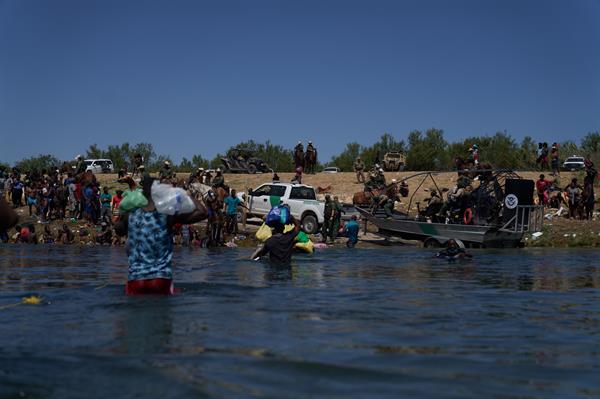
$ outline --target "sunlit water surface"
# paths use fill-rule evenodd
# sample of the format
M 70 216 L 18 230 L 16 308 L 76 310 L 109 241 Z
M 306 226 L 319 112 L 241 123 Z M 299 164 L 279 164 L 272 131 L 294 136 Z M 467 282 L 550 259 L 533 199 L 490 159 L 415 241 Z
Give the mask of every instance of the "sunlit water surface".
M 181 293 L 173 297 L 125 297 L 122 286 L 126 278 L 126 260 L 123 248 L 0 245 L 0 397 L 88 398 L 137 397 L 181 398 L 186 397 L 328 397 L 547 398 L 600 397 L 600 273 L 597 250 L 572 250 L 475 252 L 475 262 L 451 263 L 431 258 L 431 252 L 419 249 L 326 249 L 312 256 L 298 255 L 290 268 L 273 267 L 266 263 L 247 261 L 249 250 L 176 250 L 175 281 Z M 43 304 L 9 306 L 34 293 L 43 297 Z

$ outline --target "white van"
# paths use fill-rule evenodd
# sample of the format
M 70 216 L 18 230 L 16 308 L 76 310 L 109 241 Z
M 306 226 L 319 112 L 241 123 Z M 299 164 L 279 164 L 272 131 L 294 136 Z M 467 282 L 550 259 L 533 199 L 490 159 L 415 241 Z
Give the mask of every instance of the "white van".
M 86 167 L 86 171 L 91 171 L 94 173 L 113 173 L 114 169 L 112 160 L 108 159 L 85 159 L 84 163 Z

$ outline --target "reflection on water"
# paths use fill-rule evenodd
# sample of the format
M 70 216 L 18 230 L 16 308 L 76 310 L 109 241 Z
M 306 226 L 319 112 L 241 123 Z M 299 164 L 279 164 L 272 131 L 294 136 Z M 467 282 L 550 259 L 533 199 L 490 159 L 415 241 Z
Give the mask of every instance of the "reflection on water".
M 37 306 L 22 305 L 0 310 L 0 397 L 216 397 L 395 397 L 404 396 L 453 397 L 599 397 L 600 385 L 596 372 L 600 366 L 600 269 L 594 262 L 595 250 L 533 250 L 477 252 L 473 262 L 451 263 L 431 258 L 430 253 L 420 249 L 324 250 L 311 257 L 300 254 L 289 268 L 246 260 L 249 250 L 181 250 L 175 254 L 176 286 L 182 294 L 172 297 L 125 297 L 126 260 L 123 249 L 31 246 L 0 246 L 0 306 L 17 302 L 25 295 L 40 294 L 45 304 Z

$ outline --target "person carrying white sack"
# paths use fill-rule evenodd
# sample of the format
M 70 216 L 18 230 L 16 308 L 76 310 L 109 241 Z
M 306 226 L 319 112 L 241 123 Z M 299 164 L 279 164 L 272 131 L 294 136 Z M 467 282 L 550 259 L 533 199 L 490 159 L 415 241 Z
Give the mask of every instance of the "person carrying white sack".
M 145 176 L 142 181 L 142 192 L 147 201 L 147 205 L 133 210 L 123 215 L 121 219 L 115 224 L 115 232 L 120 236 L 128 235 L 127 250 L 129 268 L 128 279 L 125 290 L 127 295 L 151 294 L 174 295 L 172 264 L 173 246 L 173 226 L 178 223 L 185 224 L 193 224 L 207 218 L 207 210 L 202 204 L 188 196 L 183 190 L 158 183 L 151 177 Z

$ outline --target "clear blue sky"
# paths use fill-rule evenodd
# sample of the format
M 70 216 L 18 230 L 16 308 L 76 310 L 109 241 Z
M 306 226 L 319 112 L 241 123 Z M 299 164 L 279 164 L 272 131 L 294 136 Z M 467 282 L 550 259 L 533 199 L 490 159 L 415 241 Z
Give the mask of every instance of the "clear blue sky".
M 0 0 L 0 161 L 10 162 L 39 153 L 51 153 L 62 159 L 70 159 L 93 143 L 103 146 L 125 142 L 151 142 L 159 154 L 170 155 L 175 161 L 198 153 L 209 158 L 242 140 L 272 141 L 291 148 L 298 139 L 313 139 L 325 161 L 343 149 L 344 143 L 355 140 L 368 145 L 386 131 L 403 140 L 412 129 L 442 128 L 448 140 L 505 130 L 519 140 L 526 135 L 547 141 L 572 139 L 578 142 L 585 133 L 600 129 L 600 0 L 408 1 L 168 1 Z

